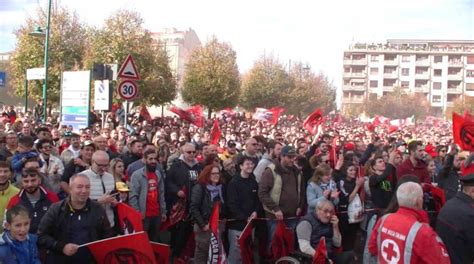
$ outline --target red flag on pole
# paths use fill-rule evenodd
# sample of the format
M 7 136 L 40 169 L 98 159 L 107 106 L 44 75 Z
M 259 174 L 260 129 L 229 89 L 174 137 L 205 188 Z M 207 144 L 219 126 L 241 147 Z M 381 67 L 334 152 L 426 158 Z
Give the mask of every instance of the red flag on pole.
M 316 250 L 315 251 L 313 258 L 313 264 L 326 264 L 328 259 L 328 255 L 326 246 L 325 237 L 323 237 L 325 236 L 321 237 Z
M 143 226 L 141 213 L 137 211 L 133 208 L 130 206 L 123 203 L 118 203 L 116 207 L 119 223 L 120 230 L 121 230 L 123 234 L 128 234 L 143 231 Z
M 252 264 L 254 263 L 253 259 L 252 242 L 253 218 L 251 221 L 247 223 L 247 224 L 243 230 L 238 240 L 238 242 L 240 246 L 242 263 L 245 264 Z
M 276 260 L 282 257 L 287 256 L 294 250 L 294 233 L 292 229 L 286 227 L 285 223 L 279 219 L 271 242 L 271 249 L 274 260 Z
M 468 113 L 465 113 L 464 117 L 457 114 L 457 113 L 453 112 L 453 135 L 455 143 L 459 145 L 462 150 L 469 151 L 474 151 L 474 117 Z
M 170 246 L 166 244 L 163 244 L 154 242 L 150 242 L 151 247 L 152 247 L 155 258 L 157 264 L 162 264 L 160 263 L 166 264 L 164 263 L 169 263 L 170 253 Z
M 208 264 L 218 264 L 227 263 L 226 257 L 222 242 L 220 238 L 219 231 L 219 220 L 220 202 L 215 202 L 211 216 L 209 220 L 209 228 L 211 232 L 211 236 L 210 240 L 209 249 Z
M 182 119 L 187 121 L 201 128 L 204 124 L 204 119 L 203 115 L 202 108 L 200 105 L 196 105 L 184 110 L 175 106 L 170 107 L 170 111 L 176 114 Z
M 276 125 L 278 122 L 279 117 L 281 113 L 286 109 L 278 107 L 274 107 L 270 109 L 262 108 L 256 108 L 256 110 L 252 117 L 255 120 L 268 122 L 272 124 L 272 125 Z
M 153 121 L 152 120 L 152 118 L 148 110 L 147 109 L 146 105 L 142 105 L 140 111 L 140 116 L 145 120 L 149 122 Z
M 222 133 L 220 128 L 219 125 L 219 121 L 216 119 L 215 118 L 211 131 L 210 135 L 211 139 L 211 144 L 216 144 L 218 143 Z
M 276 125 L 278 123 L 279 117 L 284 111 L 286 109 L 278 107 L 274 107 L 269 110 L 272 112 L 272 117 L 271 121 L 272 125 Z
M 306 129 L 313 135 L 317 134 L 318 130 L 318 127 L 324 120 L 321 110 L 321 109 L 318 108 L 306 118 L 303 124 L 304 128 Z
M 110 238 L 81 245 L 79 247 L 87 246 L 98 264 L 121 263 L 151 264 L 156 264 L 155 258 L 147 234 L 142 231 L 141 232 Z

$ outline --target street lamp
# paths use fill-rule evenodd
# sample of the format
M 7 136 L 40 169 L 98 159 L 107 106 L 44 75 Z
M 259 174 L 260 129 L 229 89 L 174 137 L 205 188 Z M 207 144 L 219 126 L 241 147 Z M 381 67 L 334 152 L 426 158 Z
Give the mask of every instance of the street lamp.
M 43 123 L 46 123 L 47 119 L 47 94 L 48 72 L 48 56 L 49 48 L 48 50 L 49 44 L 50 22 L 51 9 L 52 1 L 48 0 L 47 25 L 46 23 L 46 26 L 44 30 L 47 32 L 43 32 L 43 29 L 40 27 L 36 27 L 34 32 L 29 33 L 29 35 L 38 37 L 42 37 L 45 36 L 44 57 L 44 62 L 45 76 L 44 78 L 42 94 L 43 98 Z

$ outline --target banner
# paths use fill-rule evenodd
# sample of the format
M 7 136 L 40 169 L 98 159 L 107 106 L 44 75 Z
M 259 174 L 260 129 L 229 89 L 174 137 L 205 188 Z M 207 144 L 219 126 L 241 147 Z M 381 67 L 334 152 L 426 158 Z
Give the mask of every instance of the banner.
M 308 130 L 312 135 L 314 135 L 318 133 L 318 128 L 319 126 L 324 120 L 321 110 L 321 109 L 318 108 L 306 118 L 303 124 L 304 128 Z
M 79 247 L 87 246 L 98 264 L 116 264 L 123 263 L 146 264 L 156 264 L 155 257 L 147 235 L 148 234 L 141 232 L 110 238 L 81 245 Z
M 163 244 L 154 242 L 150 242 L 151 247 L 152 247 L 155 258 L 156 263 L 159 264 L 164 263 L 162 264 L 169 263 L 170 255 L 170 246 L 166 244 Z
M 211 236 L 210 240 L 209 249 L 208 264 L 218 264 L 227 263 L 226 257 L 222 242 L 220 238 L 219 231 L 219 220 L 220 202 L 215 202 L 212 213 L 209 220 L 209 228 L 211 232 Z
M 252 264 L 254 263 L 253 259 L 252 240 L 252 233 L 254 225 L 253 224 L 253 220 L 249 221 L 243 230 L 238 240 L 240 247 L 242 263 L 245 264 Z
M 453 135 L 455 143 L 459 145 L 462 150 L 469 151 L 474 151 L 474 117 L 466 112 L 464 117 L 457 114 L 457 113 L 453 112 Z
M 278 122 L 279 117 L 284 110 L 284 108 L 276 107 L 274 107 L 270 109 L 262 108 L 256 108 L 256 110 L 252 117 L 252 119 L 260 121 L 263 121 L 271 123 L 272 125 L 276 125 Z
M 195 105 L 185 110 L 175 106 L 170 107 L 170 111 L 176 114 L 182 119 L 187 121 L 197 126 L 198 127 L 203 127 L 204 125 L 204 119 L 202 109 L 203 108 L 199 105 Z
M 123 203 L 118 203 L 116 206 L 118 218 L 118 223 L 120 227 L 122 234 L 128 234 L 143 231 L 143 225 L 141 213 L 135 210 L 135 209 L 128 205 Z
M 271 243 L 271 250 L 273 259 L 276 260 L 282 257 L 287 256 L 293 251 L 294 247 L 294 231 L 291 229 L 286 227 L 286 224 L 281 220 L 277 220 L 277 224 L 275 230 Z
M 220 138 L 222 133 L 220 128 L 219 125 L 219 121 L 216 119 L 215 118 L 212 129 L 211 130 L 210 136 L 211 144 L 218 144 Z

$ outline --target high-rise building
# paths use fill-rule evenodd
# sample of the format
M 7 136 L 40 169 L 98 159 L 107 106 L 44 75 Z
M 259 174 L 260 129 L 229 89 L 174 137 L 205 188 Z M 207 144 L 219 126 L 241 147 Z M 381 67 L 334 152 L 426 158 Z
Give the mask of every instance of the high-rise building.
M 424 40 L 390 39 L 384 44 L 365 44 L 360 43 L 352 45 L 348 50 L 344 51 L 342 92 L 342 107 L 343 111 L 350 106 L 362 106 L 367 98 L 379 98 L 388 93 L 393 92 L 394 88 L 399 87 L 410 93 L 419 93 L 425 95 L 432 107 L 439 108 L 440 111 L 453 106 L 454 101 L 465 96 L 474 96 L 474 40 Z

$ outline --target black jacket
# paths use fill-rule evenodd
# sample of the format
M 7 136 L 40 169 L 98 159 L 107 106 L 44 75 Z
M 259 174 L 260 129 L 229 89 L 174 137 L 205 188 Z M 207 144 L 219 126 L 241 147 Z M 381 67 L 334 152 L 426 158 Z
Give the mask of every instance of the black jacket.
M 458 192 L 455 197 L 448 201 L 441 210 L 438 216 L 436 230 L 438 234 L 445 244 L 452 263 L 461 264 L 467 263 L 471 264 L 474 263 L 474 199 L 462 192 Z
M 61 177 L 61 181 L 69 184 L 69 181 L 72 176 L 87 169 L 88 168 L 78 165 L 74 164 L 74 159 L 73 159 L 69 161 L 65 166 L 63 175 Z M 82 157 L 80 156 L 78 157 L 82 159 Z
M 389 163 L 387 163 L 386 168 L 382 175 L 373 175 L 369 176 L 369 183 L 372 201 L 375 206 L 380 209 L 385 209 L 388 205 L 392 197 L 395 186 L 392 186 L 392 183 L 388 180 L 388 176 L 393 175 L 397 175 L 393 172 L 395 171 L 395 167 Z
M 259 212 L 261 205 L 258 196 L 258 184 L 252 174 L 249 178 L 243 178 L 239 175 L 232 178 L 226 189 L 227 194 L 226 199 L 228 218 L 233 220 L 226 223 L 229 229 L 239 230 L 239 231 L 243 230 L 247 222 L 248 217 L 254 212 Z
M 70 215 L 73 214 L 69 204 L 70 198 L 64 200 L 56 203 L 51 206 L 41 221 L 38 230 L 38 245 L 44 247 L 48 250 L 46 263 L 68 263 L 69 257 L 63 254 L 62 250 L 66 244 L 70 243 L 71 239 L 69 234 L 75 228 L 71 226 Z M 88 201 L 86 206 L 83 210 L 87 217 L 83 217 L 83 221 L 88 221 L 86 224 L 90 227 L 88 236 L 91 242 L 113 236 L 113 232 L 111 228 L 104 209 L 99 203 L 89 200 Z
M 179 191 L 185 187 L 187 191 L 186 196 L 188 204 L 192 188 L 195 184 L 197 178 L 199 174 L 202 170 L 201 164 L 197 163 L 190 167 L 183 160 L 179 159 L 171 166 L 167 174 L 165 181 L 165 187 L 167 206 L 170 207 L 176 203 L 178 199 L 177 194 Z
M 458 191 L 460 183 L 459 182 L 459 175 L 457 171 L 453 166 L 454 156 L 452 155 L 447 155 L 446 161 L 444 166 L 440 173 L 439 173 L 437 181 L 440 188 L 443 189 L 445 194 L 446 200 L 449 200 L 454 197 Z
M 124 163 L 124 164 L 125 169 L 127 169 L 128 165 L 142 158 L 138 155 L 134 154 L 130 152 L 128 152 L 124 154 L 120 156 L 120 157 Z
M 209 219 L 213 209 L 214 203 L 217 201 L 212 201 L 210 193 L 207 189 L 205 185 L 200 184 L 196 184 L 192 189 L 190 208 L 190 213 L 194 221 L 198 224 L 200 228 L 202 228 L 209 223 Z M 219 218 L 222 219 L 225 217 L 225 203 L 221 202 L 220 213 Z M 222 185 L 222 191 L 223 199 L 225 199 L 225 189 Z

